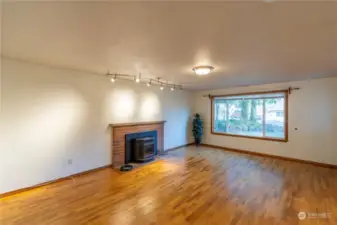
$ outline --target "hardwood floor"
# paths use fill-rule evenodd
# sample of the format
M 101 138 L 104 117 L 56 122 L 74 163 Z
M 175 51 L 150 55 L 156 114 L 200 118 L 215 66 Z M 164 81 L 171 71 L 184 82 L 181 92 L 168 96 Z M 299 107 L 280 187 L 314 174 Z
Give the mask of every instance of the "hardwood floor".
M 337 170 L 275 159 L 236 153 L 205 147 L 196 148 L 192 146 L 170 152 L 164 161 L 157 162 L 125 174 L 120 174 L 109 168 L 71 180 L 64 181 L 33 190 L 0 199 L 0 224 L 67 224 L 71 225 L 82 224 L 135 224 L 139 225 L 146 224 L 222 224 L 262 225 L 283 224 L 337 224 Z M 331 213 L 329 219 L 311 219 L 299 220 L 296 214 L 301 211 L 312 213 Z

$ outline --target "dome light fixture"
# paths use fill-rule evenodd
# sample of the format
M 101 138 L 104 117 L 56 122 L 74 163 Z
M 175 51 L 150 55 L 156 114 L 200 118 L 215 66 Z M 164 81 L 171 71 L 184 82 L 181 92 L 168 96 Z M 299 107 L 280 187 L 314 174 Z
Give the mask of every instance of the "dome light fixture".
M 209 74 L 214 68 L 215 67 L 209 66 L 197 66 L 192 69 L 197 75 L 201 76 Z
M 161 85 L 160 88 L 160 90 L 164 90 L 164 86 Z

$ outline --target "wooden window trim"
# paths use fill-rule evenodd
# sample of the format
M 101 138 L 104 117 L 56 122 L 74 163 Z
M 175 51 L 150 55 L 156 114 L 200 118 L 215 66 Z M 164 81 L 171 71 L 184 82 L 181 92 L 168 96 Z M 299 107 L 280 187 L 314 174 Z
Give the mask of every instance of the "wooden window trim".
M 254 139 L 271 141 L 280 142 L 288 142 L 288 100 L 289 90 L 275 90 L 271 91 L 258 92 L 240 93 L 236 94 L 218 95 L 212 95 L 211 98 L 211 134 L 215 135 L 219 135 L 233 137 L 243 138 Z M 284 134 L 285 132 L 285 137 L 281 139 L 280 138 L 262 137 L 257 137 L 244 135 L 232 134 L 216 132 L 214 130 L 214 121 L 213 108 L 214 98 L 221 97 L 228 97 L 246 95 L 271 94 L 269 93 L 284 93 L 284 125 L 285 129 Z

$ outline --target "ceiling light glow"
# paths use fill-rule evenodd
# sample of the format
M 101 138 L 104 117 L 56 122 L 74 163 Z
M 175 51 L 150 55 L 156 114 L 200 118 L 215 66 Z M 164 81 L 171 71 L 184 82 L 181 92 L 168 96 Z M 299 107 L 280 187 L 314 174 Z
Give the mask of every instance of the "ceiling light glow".
M 192 69 L 197 75 L 201 76 L 209 74 L 214 68 L 215 67 L 209 66 L 197 66 Z

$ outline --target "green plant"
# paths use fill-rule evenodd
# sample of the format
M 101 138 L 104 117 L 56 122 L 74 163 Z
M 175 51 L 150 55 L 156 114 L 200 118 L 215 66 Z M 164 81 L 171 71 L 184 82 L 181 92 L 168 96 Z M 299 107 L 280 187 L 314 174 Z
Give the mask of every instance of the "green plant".
M 196 145 L 199 145 L 201 142 L 203 134 L 203 121 L 201 119 L 199 114 L 197 113 L 196 113 L 193 120 L 193 128 L 192 130 L 194 138 Z

